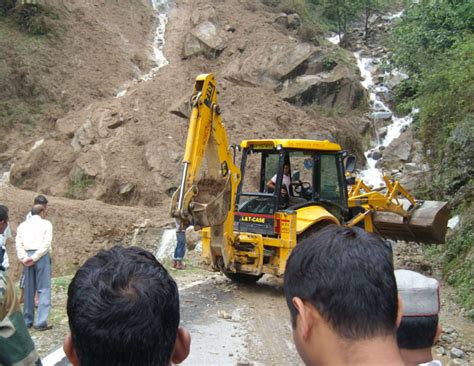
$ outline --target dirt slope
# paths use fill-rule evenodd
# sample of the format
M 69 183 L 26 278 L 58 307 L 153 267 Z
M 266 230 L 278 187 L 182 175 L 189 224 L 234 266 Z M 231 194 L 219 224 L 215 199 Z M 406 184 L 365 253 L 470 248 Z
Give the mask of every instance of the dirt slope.
M 177 1 L 171 12 L 166 35 L 165 54 L 170 62 L 150 82 L 132 82 L 126 95 L 120 98 L 104 98 L 64 115 L 56 121 L 50 139 L 33 151 L 20 153 L 12 171 L 12 183 L 20 187 L 58 196 L 72 196 L 74 191 L 81 190 L 79 198 L 93 198 L 115 204 L 155 206 L 165 202 L 178 183 L 181 157 L 188 122 L 168 112 L 191 93 L 195 77 L 200 73 L 213 72 L 218 78 L 223 119 L 233 144 L 244 138 L 279 137 L 317 138 L 332 133 L 347 147 L 360 153 L 357 128 L 348 119 L 323 118 L 315 108 L 304 109 L 284 101 L 275 89 L 275 80 L 269 71 L 282 69 L 270 64 L 262 69 L 262 49 L 290 49 L 302 43 L 291 34 L 275 25 L 272 20 L 276 16 L 260 3 L 233 1 Z M 212 20 L 225 35 L 227 47 L 214 60 L 201 55 L 183 59 L 183 47 L 187 34 L 195 25 L 194 21 L 209 18 L 209 4 L 212 4 Z M 234 63 L 240 64 L 241 72 L 235 73 Z M 107 68 L 97 64 L 98 71 Z M 90 11 L 95 7 L 84 5 Z M 109 69 L 104 76 L 108 77 Z
M 258 2 L 233 0 L 225 1 L 176 1 L 169 15 L 164 53 L 169 62 L 151 81 L 135 81 L 150 68 L 151 41 L 157 20 L 148 1 L 118 3 L 108 2 L 47 0 L 59 19 L 52 20 L 54 33 L 41 40 L 37 63 L 30 55 L 14 53 L 7 57 L 9 66 L 19 59 L 31 61 L 27 69 L 37 86 L 50 91 L 53 97 L 45 101 L 43 108 L 51 108 L 52 114 L 45 113 L 35 128 L 11 129 L 2 135 L 6 150 L 1 157 L 6 170 L 12 162 L 11 181 L 16 187 L 0 188 L 0 201 L 11 207 L 13 228 L 24 219 L 36 192 L 44 193 L 52 200 L 50 217 L 55 229 L 53 262 L 55 274 L 68 274 L 97 250 L 119 241 L 131 244 L 138 225 L 151 220 L 139 228 L 135 239 L 145 246 L 154 248 L 162 226 L 171 222 L 167 215 L 169 197 L 178 184 L 188 121 L 171 113 L 191 94 L 195 78 L 200 73 L 213 72 L 218 80 L 220 104 L 231 144 L 246 138 L 281 137 L 316 138 L 336 137 L 343 146 L 360 152 L 357 109 L 348 111 L 346 118 L 323 117 L 321 108 L 310 106 L 301 107 L 284 101 L 276 87 L 283 84 L 275 75 L 284 75 L 286 58 L 295 58 L 292 50 L 311 50 L 317 57 L 331 51 L 327 46 L 307 45 L 295 38 L 295 34 L 275 24 L 273 20 L 277 15 Z M 188 32 L 204 19 L 211 19 L 226 39 L 226 46 L 217 58 L 208 58 L 203 55 L 183 58 L 183 50 Z M 341 98 L 349 98 L 359 75 L 348 69 L 354 81 Z M 325 96 L 337 103 L 347 104 L 344 99 L 337 100 L 337 94 Z M 124 88 L 128 90 L 123 97 L 117 98 L 116 93 Z M 44 142 L 33 149 L 34 142 L 44 137 Z M 269 61 L 264 57 L 268 51 L 274 57 Z M 9 245 L 9 252 L 14 258 L 13 245 Z M 70 200 L 64 196 L 88 200 Z

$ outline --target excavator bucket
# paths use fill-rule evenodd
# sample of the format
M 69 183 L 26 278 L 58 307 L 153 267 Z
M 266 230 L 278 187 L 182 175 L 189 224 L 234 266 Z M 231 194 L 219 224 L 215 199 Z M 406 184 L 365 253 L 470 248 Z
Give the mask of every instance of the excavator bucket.
M 449 207 L 446 202 L 432 201 L 423 201 L 423 203 L 412 211 L 410 218 L 406 218 L 391 212 L 378 211 L 373 214 L 373 224 L 377 232 L 386 238 L 396 240 L 412 241 L 430 244 L 441 244 L 445 242 L 445 238 L 449 216 Z M 404 207 L 408 208 L 411 203 L 407 200 L 399 200 L 403 202 Z
M 189 211 L 193 219 L 193 223 L 195 226 L 206 227 L 220 225 L 224 223 L 230 210 L 231 198 L 231 189 L 230 180 L 201 179 L 197 184 L 197 193 L 189 207 Z

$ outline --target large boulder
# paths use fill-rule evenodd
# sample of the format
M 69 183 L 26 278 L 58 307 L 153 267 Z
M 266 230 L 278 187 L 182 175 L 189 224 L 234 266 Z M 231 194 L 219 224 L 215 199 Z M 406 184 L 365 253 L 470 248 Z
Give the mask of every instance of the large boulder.
M 305 75 L 297 77 L 284 83 L 278 94 L 286 101 L 299 106 L 312 105 L 318 105 L 329 108 L 337 108 L 345 111 L 359 107 L 363 101 L 365 94 L 364 90 L 358 81 L 352 77 L 349 68 L 343 65 L 339 65 L 329 72 L 324 72 L 314 75 Z
M 212 22 L 207 20 L 199 24 L 190 31 L 186 36 L 183 48 L 183 58 L 187 58 L 201 54 L 203 54 L 208 58 L 212 59 L 217 58 L 222 51 L 227 47 L 227 40 L 224 33 L 218 29 L 216 25 Z
M 411 156 L 412 148 L 414 141 L 413 134 L 410 128 L 405 131 L 399 137 L 391 142 L 391 144 L 386 147 L 383 154 L 383 161 L 382 166 L 389 170 L 398 169 L 404 163 L 408 162 Z
M 267 47 L 260 47 L 243 59 L 236 59 L 230 63 L 224 72 L 224 77 L 229 80 L 242 82 L 255 85 L 267 84 L 270 87 L 276 87 L 280 82 L 295 76 L 302 75 L 306 71 L 309 61 L 313 55 L 321 51 L 310 43 L 294 43 L 289 45 L 285 44 L 272 44 Z

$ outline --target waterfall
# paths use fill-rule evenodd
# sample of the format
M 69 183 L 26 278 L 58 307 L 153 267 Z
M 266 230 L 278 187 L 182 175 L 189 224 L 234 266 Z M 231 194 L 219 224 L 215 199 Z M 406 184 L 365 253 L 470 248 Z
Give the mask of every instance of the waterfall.
M 164 55 L 163 50 L 165 43 L 165 39 L 164 37 L 168 20 L 168 14 L 171 7 L 171 0 L 151 0 L 152 5 L 157 21 L 157 25 L 154 36 L 153 45 L 153 60 L 156 66 L 151 69 L 147 74 L 141 76 L 140 80 L 147 81 L 151 80 L 162 67 L 168 65 L 168 61 Z M 116 95 L 117 98 L 123 97 L 127 93 L 130 83 L 127 83 L 127 85 L 119 90 Z

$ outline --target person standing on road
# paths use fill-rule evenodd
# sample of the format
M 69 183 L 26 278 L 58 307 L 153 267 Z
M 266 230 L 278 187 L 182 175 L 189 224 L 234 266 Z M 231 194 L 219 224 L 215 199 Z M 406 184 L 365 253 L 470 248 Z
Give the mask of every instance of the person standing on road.
M 33 342 L 26 327 L 13 283 L 2 268 L 0 268 L 0 365 L 42 365 Z M 8 210 L 6 206 L 0 205 L 0 234 L 3 234 L 8 225 Z
M 45 219 L 47 212 L 47 207 L 38 204 L 33 206 L 31 218 L 18 226 L 16 240 L 16 247 L 18 258 L 24 264 L 25 284 L 25 291 L 24 312 L 25 322 L 28 327 L 32 327 L 34 320 L 34 297 L 36 290 L 39 294 L 38 315 L 34 327 L 36 330 L 45 330 L 53 328 L 47 322 L 49 313 L 51 308 L 51 246 L 53 229 L 51 223 Z
M 177 242 L 176 247 L 174 252 L 172 268 L 180 270 L 185 269 L 184 258 L 186 247 L 186 232 L 183 224 L 178 224 L 177 222 L 176 227 L 176 238 Z
M 34 200 L 33 206 L 36 205 L 40 205 L 44 206 L 47 210 L 48 206 L 48 202 L 47 198 L 43 195 L 37 195 Z M 20 279 L 20 303 L 24 303 L 24 289 L 25 275 L 23 271 L 21 278 Z M 32 210 L 30 210 L 27 214 L 25 218 L 25 220 L 29 220 L 32 216 Z M 35 306 L 38 306 L 38 302 L 39 302 L 37 293 L 35 293 Z

